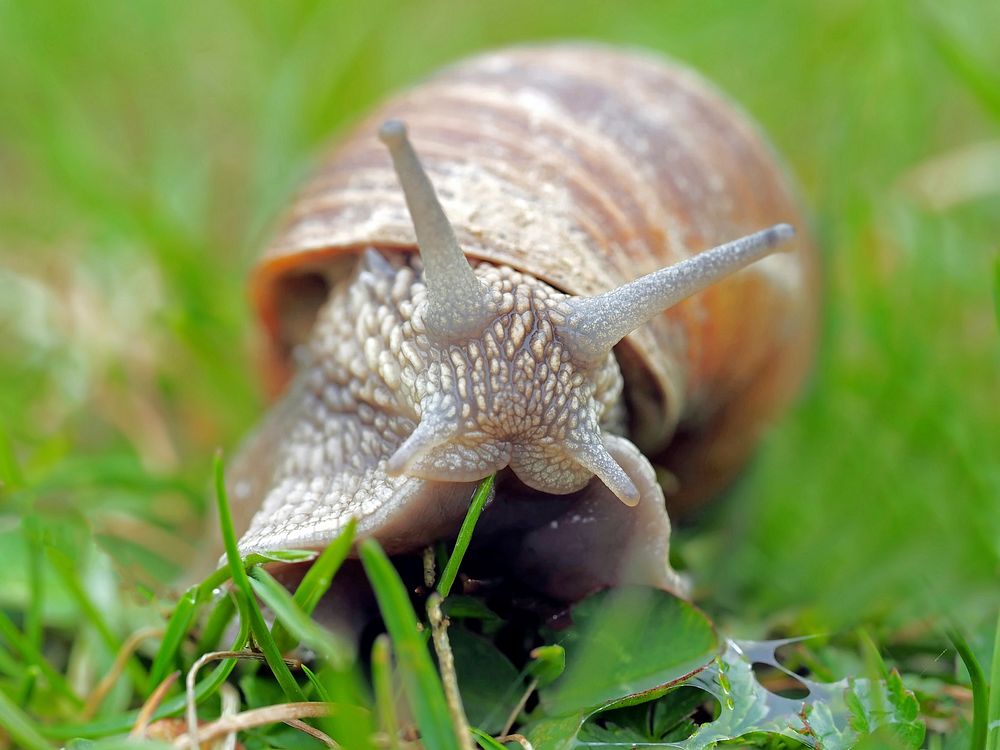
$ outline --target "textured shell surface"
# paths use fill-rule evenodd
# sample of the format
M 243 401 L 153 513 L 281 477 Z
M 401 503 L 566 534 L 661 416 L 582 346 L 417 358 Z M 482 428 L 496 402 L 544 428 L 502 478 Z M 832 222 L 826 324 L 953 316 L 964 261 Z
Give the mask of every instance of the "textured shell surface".
M 665 507 L 682 512 L 727 483 L 745 461 L 761 432 L 795 392 L 809 363 L 816 313 L 815 256 L 805 222 L 783 169 L 754 125 L 717 90 L 686 68 L 649 53 L 584 44 L 514 47 L 465 60 L 385 103 L 333 149 L 291 207 L 253 276 L 253 295 L 268 339 L 268 377 L 280 398 L 231 466 L 231 489 L 244 551 L 293 546 L 323 547 L 353 515 L 362 535 L 375 535 L 392 553 L 405 554 L 456 532 L 476 480 L 500 470 L 497 495 L 484 517 L 481 538 L 521 576 L 536 576 L 540 589 L 570 599 L 604 584 L 633 580 L 679 589 L 666 561 L 669 526 Z M 708 249 L 782 221 L 799 230 L 785 251 L 760 260 L 651 319 L 586 368 L 559 340 L 569 299 L 600 295 Z M 376 135 L 383 120 L 403 119 L 459 244 L 473 266 L 494 317 L 480 336 L 437 346 L 424 321 L 427 292 L 413 224 L 393 164 Z M 628 493 L 602 462 L 609 455 L 628 478 L 639 502 L 633 508 L 616 501 Z M 653 466 L 675 479 L 666 502 Z M 573 460 L 559 447 L 568 440 L 581 444 Z M 402 470 L 389 461 L 399 451 L 409 456 Z

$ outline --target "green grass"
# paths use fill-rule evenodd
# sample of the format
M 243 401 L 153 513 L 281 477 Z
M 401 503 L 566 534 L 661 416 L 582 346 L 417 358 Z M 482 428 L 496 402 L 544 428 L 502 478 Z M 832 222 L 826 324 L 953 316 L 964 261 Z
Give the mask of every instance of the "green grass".
M 134 712 L 158 680 L 204 652 L 235 643 L 226 628 L 241 611 L 255 620 L 254 635 L 268 643 L 248 591 L 270 591 L 252 559 L 236 564 L 187 594 L 179 576 L 203 546 L 213 453 L 234 446 L 265 408 L 252 363 L 257 344 L 243 281 L 279 212 L 326 142 L 382 97 L 465 53 L 530 38 L 588 37 L 658 49 L 688 62 L 729 91 L 762 123 L 800 183 L 824 253 L 824 336 L 812 381 L 799 406 L 776 426 L 739 484 L 696 524 L 677 530 L 676 552 L 695 582 L 697 600 L 725 636 L 847 633 L 796 654 L 815 673 L 868 676 L 850 632 L 862 625 L 921 701 L 931 747 L 966 748 L 974 730 L 972 692 L 945 632 L 957 628 L 990 683 L 1000 671 L 995 636 L 1000 597 L 1000 351 L 998 347 L 1000 200 L 1000 56 L 995 41 L 1000 5 L 983 0 L 938 4 L 899 0 L 816 3 L 528 2 L 235 3 L 18 3 L 0 0 L 0 429 L 0 720 L 18 747 L 129 729 Z M 266 670 L 227 660 L 202 677 L 203 715 L 218 716 L 218 684 L 238 681 L 247 709 L 286 701 Z M 81 697 L 101 679 L 132 632 L 150 626 L 167 629 L 163 640 L 143 644 L 92 719 L 80 717 Z M 277 649 L 313 635 L 300 620 L 328 579 L 320 577 L 269 633 Z M 337 670 L 290 675 L 309 700 L 338 687 Z M 453 615 L 453 626 L 488 634 L 498 625 L 474 605 L 460 603 L 482 619 Z M 300 734 L 248 733 L 249 747 L 279 746 Z M 244 591 L 237 602 L 207 596 L 231 575 Z M 395 640 L 377 648 L 379 665 L 400 650 Z M 998 721 L 999 689 L 985 703 L 990 723 Z M 383 667 L 376 693 L 398 677 Z M 346 722 L 330 716 L 321 723 L 334 732 Z M 182 709 L 176 687 L 165 704 Z

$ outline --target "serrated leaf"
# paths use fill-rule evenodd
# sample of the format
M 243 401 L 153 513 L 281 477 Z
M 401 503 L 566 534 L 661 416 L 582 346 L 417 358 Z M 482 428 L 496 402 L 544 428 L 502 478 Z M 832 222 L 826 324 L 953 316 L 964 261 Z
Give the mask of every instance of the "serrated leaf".
M 893 737 L 895 748 L 919 748 L 923 741 L 926 728 L 917 720 L 919 705 L 913 693 L 905 689 L 897 671 L 893 670 L 884 682 L 875 683 L 867 679 L 850 680 L 845 690 L 844 699 L 851 712 L 850 726 L 857 733 L 853 744 L 874 734 Z M 848 749 L 852 744 L 838 745 L 831 743 L 823 746 L 825 750 L 840 750 L 840 746 Z
M 755 678 L 753 664 L 759 661 L 783 669 L 772 653 L 781 642 L 732 644 L 722 656 L 713 682 L 706 681 L 707 672 L 696 679 L 720 700 L 720 714 L 715 720 L 701 726 L 680 746 L 687 750 L 700 750 L 719 742 L 759 734 L 779 735 L 804 741 L 811 736 L 817 750 L 848 750 L 868 738 L 877 737 L 900 750 L 920 747 L 925 729 L 916 719 L 919 709 L 913 694 L 904 687 L 898 673 L 890 672 L 886 680 L 874 685 L 867 679 L 842 680 L 835 683 L 819 683 L 794 675 L 810 692 L 804 699 L 790 699 L 772 693 Z

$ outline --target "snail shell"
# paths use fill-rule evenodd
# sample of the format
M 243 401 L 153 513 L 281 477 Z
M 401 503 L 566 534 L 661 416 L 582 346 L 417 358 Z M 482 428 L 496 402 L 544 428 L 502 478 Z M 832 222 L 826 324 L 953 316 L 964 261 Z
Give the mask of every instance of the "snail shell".
M 513 48 L 468 59 L 385 103 L 339 144 L 298 196 L 252 277 L 252 293 L 268 339 L 267 374 L 273 389 L 285 393 L 231 465 L 230 485 L 244 552 L 291 547 L 323 547 L 355 516 L 361 535 L 375 535 L 391 553 L 408 553 L 456 532 L 475 482 L 499 469 L 498 493 L 477 531 L 494 555 L 543 590 L 568 599 L 625 579 L 680 590 L 666 559 L 670 527 L 654 464 L 677 478 L 669 507 L 683 512 L 726 483 L 743 464 L 763 429 L 794 393 L 810 360 L 815 321 L 815 257 L 800 210 L 779 164 L 757 129 L 713 87 L 687 69 L 650 54 L 579 44 Z M 696 253 L 784 222 L 797 227 L 780 226 L 707 256 Z M 779 242 L 786 251 L 763 258 Z

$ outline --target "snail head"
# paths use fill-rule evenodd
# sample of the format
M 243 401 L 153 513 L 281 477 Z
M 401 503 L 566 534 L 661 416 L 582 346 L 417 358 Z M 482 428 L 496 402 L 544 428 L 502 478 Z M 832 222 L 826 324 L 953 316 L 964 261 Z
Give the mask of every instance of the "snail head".
M 620 340 L 658 314 L 767 255 L 795 233 L 789 224 L 780 224 L 708 250 L 595 297 L 567 296 L 534 278 L 505 267 L 482 264 L 477 270 L 468 262 L 401 121 L 384 123 L 378 135 L 390 152 L 415 229 L 423 271 L 423 294 L 415 296 L 408 356 L 414 366 L 402 385 L 411 395 L 418 425 L 388 459 L 386 473 L 445 481 L 474 481 L 508 466 L 525 485 L 550 494 L 577 492 L 595 475 L 627 506 L 638 503 L 653 475 L 651 466 L 630 442 L 617 434 L 621 429 L 620 397 L 623 382 L 611 350 Z M 374 274 L 384 261 L 373 257 L 367 263 Z

